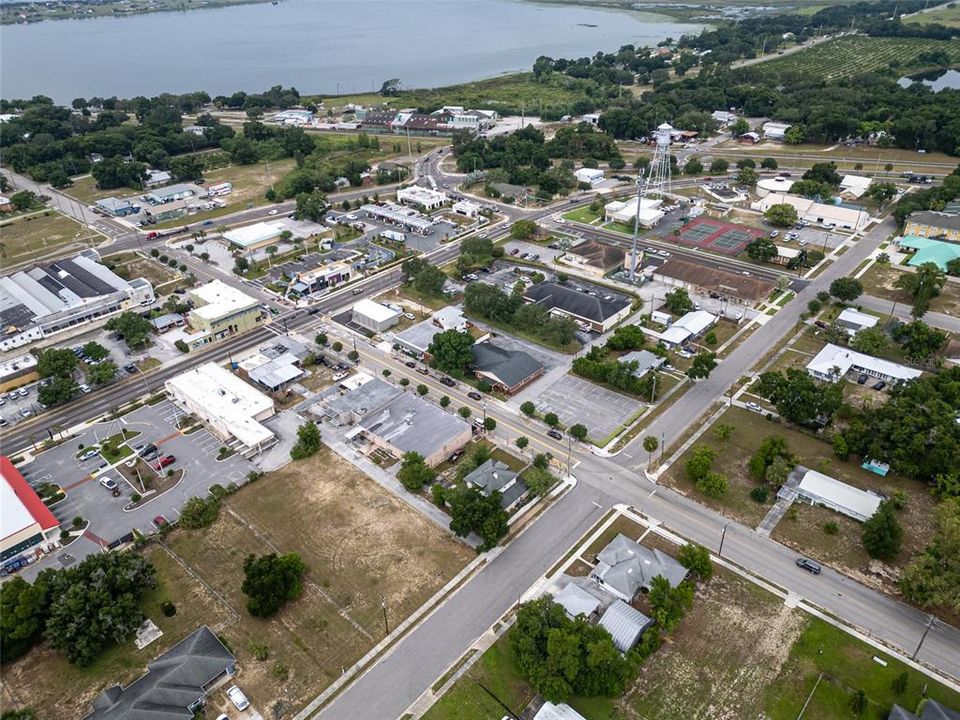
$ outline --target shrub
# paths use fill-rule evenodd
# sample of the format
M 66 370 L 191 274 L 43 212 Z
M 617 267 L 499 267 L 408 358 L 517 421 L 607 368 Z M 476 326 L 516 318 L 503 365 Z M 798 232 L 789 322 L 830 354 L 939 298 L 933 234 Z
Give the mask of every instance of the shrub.
M 336 341 L 332 344 L 332 348 L 335 352 L 339 352 L 342 351 L 343 347 L 342 343 L 338 342 L 340 341 Z
M 198 529 L 212 524 L 218 516 L 220 502 L 215 498 L 210 498 L 206 499 L 197 497 L 192 497 L 184 505 L 180 513 L 179 524 L 184 527 L 191 529 Z
M 549 427 L 554 428 L 559 424 L 559 419 L 557 415 L 553 412 L 549 412 L 544 415 L 544 421 Z
M 767 502 L 769 495 L 769 489 L 765 486 L 759 486 L 752 489 L 749 495 L 750 495 L 751 499 L 758 503 L 763 504 Z
M 486 380 L 481 380 L 477 383 L 477 387 L 480 392 L 486 393 L 490 393 L 492 389 L 492 385 Z
M 706 496 L 716 498 L 722 497 L 727 492 L 728 486 L 728 481 L 725 476 L 717 472 L 709 471 L 706 475 L 696 482 L 697 489 Z
M 172 617 L 177 614 L 177 609 L 174 603 L 168 600 L 164 600 L 160 606 L 162 614 L 166 617 Z
M 434 504 L 441 508 L 445 506 L 445 488 L 439 482 L 435 482 L 431 487 L 431 499 Z
M 189 352 L 189 346 L 181 339 L 177 339 L 174 344 L 175 346 L 180 352 L 185 353 Z
M 521 436 L 516 439 L 515 443 L 517 447 L 521 450 L 523 450 L 527 447 L 529 443 L 529 439 L 525 436 Z
M 142 497 L 139 493 L 135 492 L 131 494 L 131 502 L 135 503 L 139 502 L 142 498 Z
M 250 651 L 255 660 L 262 662 L 269 658 L 269 647 L 265 644 L 259 643 L 252 641 L 249 646 Z
M 837 522 L 833 521 L 828 521 L 823 525 L 823 529 L 826 534 L 830 535 L 834 535 L 838 534 L 839 530 L 839 526 Z
M 528 416 L 533 416 L 536 412 L 535 404 L 530 401 L 526 401 L 521 404 L 520 409 L 524 414 Z

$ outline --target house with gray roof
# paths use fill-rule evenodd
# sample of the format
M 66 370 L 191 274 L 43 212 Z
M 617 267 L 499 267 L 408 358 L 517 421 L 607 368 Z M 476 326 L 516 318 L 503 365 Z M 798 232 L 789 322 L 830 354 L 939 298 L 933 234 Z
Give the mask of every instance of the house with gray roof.
M 125 688 L 118 685 L 107 688 L 92 701 L 93 710 L 84 720 L 192 720 L 196 711 L 202 707 L 207 696 L 225 678 L 234 675 L 236 659 L 205 624 L 147 665 L 147 673 Z
M 570 317 L 578 323 L 587 325 L 596 332 L 606 332 L 630 314 L 632 302 L 628 296 L 612 292 L 600 286 L 590 286 L 578 287 L 551 282 L 542 282 L 525 289 L 524 300 L 529 303 L 538 303 L 552 314 Z
M 591 578 L 606 590 L 627 602 L 631 601 L 639 590 L 649 590 L 653 577 L 662 576 L 667 580 L 671 587 L 675 587 L 686 578 L 688 570 L 675 559 L 659 550 L 647 548 L 619 533 L 597 556 L 597 564 L 590 574 Z
M 664 358 L 647 350 L 641 350 L 627 353 L 618 358 L 618 362 L 625 364 L 636 362 L 637 366 L 633 373 L 638 378 L 642 377 L 652 370 L 658 370 L 665 362 Z
M 519 479 L 519 474 L 513 471 L 504 463 L 498 460 L 490 459 L 480 465 L 464 477 L 464 481 L 480 490 L 483 494 L 488 496 L 497 491 L 501 494 L 501 505 L 505 508 L 511 507 L 515 503 L 527 492 L 527 487 L 523 481 Z
M 563 607 L 569 617 L 576 618 L 579 614 L 589 619 L 601 605 L 601 600 L 572 581 L 552 597 L 554 602 Z
M 621 600 L 616 600 L 607 608 L 597 624 L 609 632 L 617 649 L 622 653 L 626 653 L 636 644 L 643 632 L 653 624 L 653 620 Z
M 888 720 L 960 720 L 960 712 L 951 709 L 932 699 L 926 699 L 923 704 L 918 714 L 914 714 L 898 705 L 894 705 L 888 717 Z
M 509 395 L 517 392 L 539 378 L 544 372 L 544 367 L 540 362 L 524 351 L 504 349 L 487 341 L 474 344 L 471 349 L 473 357 L 473 369 L 477 378 L 487 380 L 496 389 Z

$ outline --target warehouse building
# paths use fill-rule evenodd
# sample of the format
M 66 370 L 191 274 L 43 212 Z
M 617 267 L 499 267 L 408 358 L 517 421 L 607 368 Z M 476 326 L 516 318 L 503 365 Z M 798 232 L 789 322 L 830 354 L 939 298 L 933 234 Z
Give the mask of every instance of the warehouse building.
M 59 522 L 22 475 L 14 466 L 8 457 L 0 455 L 0 474 L 2 478 L 0 485 L 0 561 L 5 562 L 40 546 L 48 546 L 59 538 Z
M 279 222 L 259 222 L 254 224 L 230 230 L 223 236 L 229 243 L 246 253 L 274 244 L 279 240 L 284 228 Z
M 578 183 L 583 183 L 594 187 L 604 181 L 604 171 L 596 168 L 584 168 L 577 169 L 574 173 L 574 175 Z
M 262 450 L 275 442 L 275 434 L 261 422 L 276 414 L 273 400 L 229 371 L 213 362 L 209 362 L 173 377 L 165 382 L 165 390 L 172 399 L 185 410 L 198 418 L 224 443 L 237 442 L 244 449 Z
M 195 197 L 201 198 L 206 196 L 206 190 L 199 186 L 186 184 L 176 184 L 165 187 L 157 188 L 148 193 L 144 196 L 149 204 L 154 205 L 160 205 Z
M 786 204 L 794 207 L 799 218 L 811 224 L 817 224 L 827 227 L 858 231 L 863 229 L 871 220 L 871 216 L 865 208 L 847 205 L 819 203 L 812 199 L 781 193 L 769 193 L 758 202 L 751 205 L 751 209 L 764 213 L 774 205 Z
M 691 291 L 702 294 L 713 294 L 732 302 L 749 306 L 753 306 L 767 298 L 775 286 L 773 282 L 753 276 L 748 276 L 681 260 L 677 258 L 671 258 L 661 265 L 651 270 L 652 279 L 677 287 L 683 287 Z
M 819 505 L 852 518 L 863 523 L 875 513 L 883 499 L 880 495 L 860 489 L 813 470 L 798 465 L 778 492 L 778 497 L 793 501 L 797 500 L 813 505 Z
M 604 214 L 605 222 L 616 222 L 631 226 L 637 221 L 641 227 L 649 228 L 654 226 L 666 215 L 660 208 L 662 200 L 658 198 L 639 198 L 635 197 L 625 201 L 613 201 L 604 205 Z
M 403 393 L 367 414 L 352 432 L 365 438 L 374 448 L 378 448 L 397 458 L 401 458 L 405 452 L 415 452 L 421 455 L 431 467 L 436 466 L 454 452 L 464 447 L 472 439 L 472 430 L 469 424 L 457 416 L 449 414 L 436 406 L 411 393 Z
M 353 323 L 374 333 L 381 333 L 397 324 L 402 313 L 399 311 L 377 302 L 369 299 L 363 299 L 353 306 L 351 319 Z
M 126 281 L 100 263 L 100 255 L 91 248 L 74 257 L 0 277 L 0 352 L 11 350 L 126 310 L 154 303 L 155 297 L 151 284 L 142 278 Z

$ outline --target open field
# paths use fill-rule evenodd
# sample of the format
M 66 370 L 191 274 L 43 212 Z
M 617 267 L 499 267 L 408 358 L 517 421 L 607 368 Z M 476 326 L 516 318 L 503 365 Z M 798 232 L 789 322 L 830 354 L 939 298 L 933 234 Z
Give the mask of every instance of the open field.
M 601 212 L 599 211 L 594 212 L 589 206 L 584 206 L 563 214 L 563 218 L 573 221 L 582 223 L 589 224 L 601 217 Z
M 83 239 L 89 237 L 95 244 L 104 238 L 98 233 L 87 230 L 74 220 L 51 210 L 49 215 L 35 215 L 28 218 L 14 220 L 0 225 L 0 240 L 3 246 L 2 263 L 7 266 L 28 262 L 74 246 L 79 250 L 84 247 Z
M 952 3 L 948 5 L 926 12 L 915 14 L 905 18 L 901 18 L 902 22 L 919 24 L 936 23 L 956 28 L 960 28 L 960 5 Z
M 860 278 L 864 289 L 864 294 L 871 295 L 897 302 L 903 308 L 909 308 L 912 303 L 908 295 L 896 288 L 894 284 L 901 275 L 911 270 L 900 270 L 891 266 L 876 263 Z M 954 315 L 960 315 L 960 283 L 947 281 L 942 289 L 939 296 L 930 302 L 930 311 Z
M 149 281 L 154 287 L 176 279 L 180 277 L 177 272 L 155 260 L 137 255 L 133 257 L 105 256 L 104 260 L 108 263 L 113 262 L 112 269 L 123 279 L 143 278 Z
M 822 472 L 864 490 L 878 490 L 888 494 L 901 488 L 907 496 L 907 506 L 897 516 L 904 529 L 903 549 L 892 565 L 903 566 L 931 540 L 934 530 L 932 517 L 935 501 L 922 483 L 891 474 L 883 478 L 861 469 L 854 458 L 844 461 L 835 457 L 829 443 L 746 410 L 734 407 L 727 410 L 713 427 L 705 433 L 695 445 L 707 445 L 715 450 L 714 470 L 729 477 L 729 489 L 723 497 L 716 499 L 703 496 L 686 477 L 683 466 L 691 451 L 684 454 L 664 475 L 664 482 L 729 516 L 749 526 L 757 526 L 775 499 L 775 488 L 770 488 L 770 500 L 763 504 L 753 501 L 748 494 L 758 484 L 747 471 L 747 462 L 764 438 L 777 434 L 786 439 L 789 451 L 796 456 L 799 464 Z M 815 558 L 836 567 L 866 583 L 892 588 L 892 579 L 871 574 L 868 570 L 869 559 L 861 545 L 862 524 L 826 509 L 795 503 L 793 508 L 772 533 L 774 538 Z M 732 435 L 726 442 L 717 439 L 712 429 L 722 422 L 735 428 Z M 830 536 L 824 529 L 825 522 L 837 522 L 838 532 Z
M 135 189 L 127 187 L 116 188 L 108 190 L 101 190 L 97 188 L 96 181 L 91 174 L 74 178 L 71 185 L 63 191 L 68 195 L 85 204 L 92 204 L 99 200 L 109 197 L 123 197 L 137 192 Z
M 160 644 L 138 653 L 129 642 L 108 652 L 92 668 L 77 670 L 46 650 L 36 651 L 4 670 L 20 702 L 34 707 L 40 717 L 65 717 L 62 694 L 69 687 L 69 701 L 81 708 L 102 687 L 139 676 L 150 659 L 204 622 L 223 635 L 243 668 L 238 680 L 256 707 L 267 716 L 288 716 L 340 675 L 342 667 L 351 665 L 384 636 L 381 599 L 385 600 L 391 627 L 410 614 L 469 562 L 473 553 L 325 448 L 313 458 L 289 465 L 225 499 L 218 521 L 203 530 L 176 530 L 165 540 L 182 565 L 156 546 L 146 550 L 155 560 L 162 588 L 151 593 L 144 611 L 166 632 Z M 297 552 L 308 566 L 303 596 L 268 621 L 251 617 L 245 609 L 241 565 L 248 553 Z M 181 611 L 168 620 L 157 610 L 160 600 L 171 599 Z M 270 657 L 262 661 L 255 660 L 251 645 L 266 645 Z M 277 664 L 286 667 L 286 678 L 278 679 Z
M 951 41 L 920 38 L 871 37 L 855 35 L 838 38 L 790 55 L 763 63 L 757 66 L 758 71 L 770 77 L 790 73 L 833 79 L 852 76 L 888 67 L 892 63 L 899 63 L 898 69 L 918 68 L 917 57 L 922 52 L 943 51 L 955 62 L 960 62 L 960 47 Z

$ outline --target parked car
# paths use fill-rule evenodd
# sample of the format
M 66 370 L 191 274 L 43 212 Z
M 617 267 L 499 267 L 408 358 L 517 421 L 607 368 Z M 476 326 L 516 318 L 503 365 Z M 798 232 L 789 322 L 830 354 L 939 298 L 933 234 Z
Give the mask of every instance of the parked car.
M 418 367 L 416 368 L 416 372 L 423 375 L 429 375 L 429 371 L 427 367 L 423 366 L 424 367 Z
M 806 570 L 814 575 L 818 575 L 822 572 L 822 568 L 820 564 L 808 558 L 802 557 L 796 559 L 795 564 L 800 568 Z
M 32 411 L 26 408 L 22 408 L 19 410 L 19 414 L 24 418 L 30 417 L 32 415 Z
M 241 711 L 246 709 L 250 704 L 244 693 L 240 690 L 238 686 L 234 685 L 228 689 L 227 694 L 228 697 L 237 709 Z
M 146 458 L 149 454 L 157 452 L 157 448 L 153 443 L 139 447 L 138 452 L 140 456 Z
M 778 230 L 772 230 L 769 235 L 770 238 L 774 238 L 778 237 L 780 233 L 779 232 Z
M 176 459 L 174 455 L 167 455 L 160 458 L 154 466 L 155 470 L 161 470 L 166 467 L 174 463 Z
M 88 384 L 84 383 L 79 386 L 80 391 L 85 394 L 89 394 L 92 390 L 92 389 Z
M 415 368 L 417 364 L 413 361 L 407 361 L 404 363 L 406 367 L 411 368 Z
M 473 391 L 471 391 L 467 393 L 468 397 L 472 399 L 477 401 L 482 400 L 482 396 L 479 392 Z
M 863 385 L 867 382 L 868 378 L 869 377 L 865 374 L 861 374 L 858 378 L 857 382 L 859 383 L 857 384 Z
M 29 390 L 26 388 L 20 388 L 17 392 L 18 396 L 22 398 L 25 397 L 29 394 Z
M 277 215 L 279 211 L 276 209 L 271 209 L 268 213 L 268 215 L 272 216 Z
M 454 451 L 448 458 L 448 462 L 453 463 L 457 461 L 460 457 L 462 453 L 461 451 Z
M 750 410 L 759 414 L 763 414 L 763 408 L 758 403 L 754 402 L 746 402 L 746 408 Z
M 409 320 L 415 320 L 416 316 L 412 313 L 406 312 L 407 313 L 403 313 L 403 317 Z
M 9 423 L 2 417 L 0 417 L 0 427 L 3 427 L 7 425 Z
M 124 366 L 124 370 L 129 374 L 133 374 L 137 372 L 137 367 L 132 363 L 131 363 Z
M 519 254 L 519 250 L 518 248 L 514 248 L 510 251 L 510 255 L 515 256 Z
M 547 433 L 548 436 L 556 440 L 562 440 L 563 436 L 561 432 L 555 429 L 550 429 Z
M 333 382 L 339 382 L 349 376 L 349 372 L 345 371 L 339 371 L 333 375 Z
M 448 387 L 455 387 L 457 382 L 448 377 L 444 376 L 439 379 L 440 383 Z
M 100 453 L 95 449 L 89 449 L 78 456 L 78 461 L 86 461 L 95 457 Z
M 100 485 L 106 489 L 111 491 L 116 490 L 118 486 L 115 480 L 109 477 L 103 477 L 98 480 Z
M 883 381 L 879 381 L 877 382 L 871 386 L 873 390 L 880 391 L 881 391 L 886 387 L 886 383 Z

